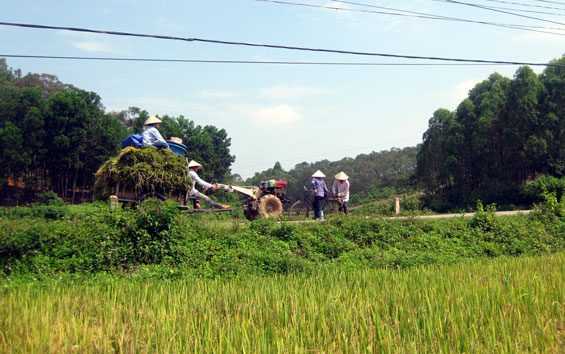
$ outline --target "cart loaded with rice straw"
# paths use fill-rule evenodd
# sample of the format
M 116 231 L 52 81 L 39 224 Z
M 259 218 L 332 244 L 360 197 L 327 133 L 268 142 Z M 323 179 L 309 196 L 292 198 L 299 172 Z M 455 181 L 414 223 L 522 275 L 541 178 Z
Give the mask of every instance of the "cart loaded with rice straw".
M 243 210 L 244 214 L 248 220 L 254 220 L 260 215 L 266 218 L 278 216 L 283 210 L 283 203 L 287 203 L 286 192 L 288 182 L 284 181 L 271 180 L 261 182 L 259 186 L 242 186 L 223 184 L 216 184 L 219 189 L 239 194 L 245 199 L 242 207 L 223 209 L 197 209 L 190 205 L 193 200 L 189 194 L 193 183 L 188 172 L 188 159 L 186 155 L 187 150 L 186 146 L 175 140 L 167 140 L 170 148 L 158 150 L 150 146 L 138 148 L 129 146 L 123 149 L 119 155 L 106 161 L 99 169 L 96 174 L 96 181 L 94 189 L 95 197 L 100 200 L 107 200 L 112 195 L 117 196 L 119 202 L 126 204 L 136 204 L 148 198 L 153 198 L 161 201 L 174 200 L 179 204 L 179 208 L 190 213 L 205 213 L 226 211 Z

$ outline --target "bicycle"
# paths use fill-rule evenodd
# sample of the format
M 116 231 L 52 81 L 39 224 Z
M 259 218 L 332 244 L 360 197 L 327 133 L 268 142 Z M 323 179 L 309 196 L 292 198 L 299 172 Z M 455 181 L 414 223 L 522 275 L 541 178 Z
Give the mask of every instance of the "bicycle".
M 304 191 L 303 198 L 293 203 L 288 212 L 288 220 L 302 220 L 306 219 L 311 215 L 313 215 L 313 202 L 312 198 L 313 192 L 305 186 L 303 186 Z M 341 198 L 335 197 L 324 198 L 322 205 L 322 209 L 325 215 L 338 214 L 343 214 L 343 202 Z

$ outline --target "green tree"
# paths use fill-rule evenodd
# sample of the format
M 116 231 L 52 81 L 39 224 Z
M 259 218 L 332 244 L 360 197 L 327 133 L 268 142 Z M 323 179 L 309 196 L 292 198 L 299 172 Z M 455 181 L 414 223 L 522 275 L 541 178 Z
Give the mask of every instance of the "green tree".
M 517 70 L 514 80 L 510 81 L 506 113 L 504 117 L 505 121 L 504 143 L 505 149 L 505 163 L 507 174 L 505 180 L 510 183 L 517 184 L 522 184 L 529 178 L 535 176 L 536 159 L 543 158 L 546 142 L 542 142 L 543 138 L 538 133 L 541 126 L 540 115 L 538 103 L 543 90 L 543 87 L 536 74 L 529 67 L 525 66 Z
M 423 142 L 417 156 L 417 164 L 416 173 L 422 183 L 430 190 L 437 191 L 450 185 L 452 180 L 450 171 L 446 163 L 449 157 L 446 147 L 446 143 L 447 135 L 450 131 L 450 127 L 454 124 L 455 117 L 454 113 L 446 109 L 438 109 L 428 123 L 428 128 L 423 137 Z
M 548 145 L 547 152 L 547 162 L 545 172 L 558 177 L 565 176 L 565 55 L 559 59 L 549 62 L 558 66 L 548 66 L 540 76 L 540 80 L 545 89 L 540 100 L 541 105 L 540 112 L 543 123 L 542 129 Z

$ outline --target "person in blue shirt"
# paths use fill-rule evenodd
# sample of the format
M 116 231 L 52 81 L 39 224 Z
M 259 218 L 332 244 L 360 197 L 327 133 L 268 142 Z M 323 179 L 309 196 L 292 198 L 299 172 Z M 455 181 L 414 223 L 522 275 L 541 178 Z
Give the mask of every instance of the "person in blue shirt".
M 158 129 L 162 121 L 155 116 L 150 116 L 144 124 L 144 129 L 142 133 L 143 139 L 143 143 L 149 145 L 156 147 L 158 149 L 169 148 L 168 144 L 163 138 L 159 132 Z
M 314 194 L 314 200 L 313 204 L 314 212 L 314 219 L 324 220 L 323 212 L 321 208 L 322 200 L 328 195 L 329 191 L 323 178 L 327 177 L 318 169 L 312 176 L 311 184 Z

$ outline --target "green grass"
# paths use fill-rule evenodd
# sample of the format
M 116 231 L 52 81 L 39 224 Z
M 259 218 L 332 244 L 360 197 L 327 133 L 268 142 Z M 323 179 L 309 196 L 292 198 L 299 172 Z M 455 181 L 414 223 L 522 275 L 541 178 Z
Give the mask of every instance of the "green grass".
M 0 284 L 0 352 L 142 352 L 335 353 L 429 353 L 452 352 L 480 353 L 517 352 L 558 353 L 563 351 L 565 320 L 564 296 L 565 252 L 550 255 L 517 258 L 477 259 L 455 265 L 425 266 L 402 269 L 320 270 L 317 274 L 236 278 L 228 280 L 138 280 L 101 275 L 88 279 L 86 283 L 62 279 L 42 282 L 3 280 Z

